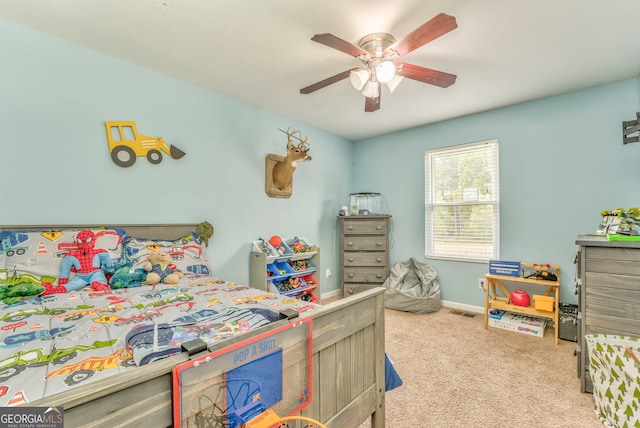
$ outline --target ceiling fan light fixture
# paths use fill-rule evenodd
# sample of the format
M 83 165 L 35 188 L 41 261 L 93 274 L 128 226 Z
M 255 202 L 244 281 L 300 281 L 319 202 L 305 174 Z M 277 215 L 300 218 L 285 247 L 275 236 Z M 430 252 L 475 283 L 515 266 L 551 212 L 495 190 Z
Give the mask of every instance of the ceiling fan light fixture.
M 396 88 L 399 84 L 404 78 L 404 77 L 399 75 L 395 75 L 390 81 L 385 83 L 391 93 L 393 93 Z
M 391 81 L 395 77 L 396 73 L 396 69 L 395 64 L 391 61 L 385 60 L 377 64 L 375 70 L 376 74 L 376 78 L 379 82 L 383 83 L 387 83 Z
M 455 17 L 444 13 L 440 13 L 427 21 L 398 41 L 391 35 L 387 33 L 372 33 L 363 37 L 355 44 L 329 33 L 314 34 L 311 40 L 347 54 L 359 60 L 364 66 L 350 68 L 299 90 L 301 94 L 308 94 L 349 77 L 352 85 L 366 97 L 364 112 L 374 112 L 380 108 L 381 87 L 383 83 L 387 86 L 390 92 L 394 91 L 404 77 L 417 81 L 445 88 L 455 83 L 456 75 L 408 63 L 397 61 L 402 57 L 457 28 L 457 23 Z
M 379 83 L 375 81 L 369 80 L 364 86 L 361 92 L 363 96 L 370 98 L 378 98 L 379 96 Z
M 369 72 L 365 69 L 362 68 L 358 70 L 354 70 L 350 72 L 350 81 L 353 87 L 358 91 L 362 90 L 365 85 L 370 77 Z

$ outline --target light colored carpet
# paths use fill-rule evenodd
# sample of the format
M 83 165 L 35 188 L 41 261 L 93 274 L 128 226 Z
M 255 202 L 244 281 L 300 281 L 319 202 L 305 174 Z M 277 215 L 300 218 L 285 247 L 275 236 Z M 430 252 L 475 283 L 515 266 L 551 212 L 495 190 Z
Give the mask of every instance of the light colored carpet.
M 442 307 L 437 313 L 417 314 L 385 309 L 386 351 L 405 384 L 386 393 L 386 428 L 428 427 L 566 427 L 595 428 L 603 426 L 594 412 L 593 395 L 580 393 L 580 381 L 577 377 L 577 357 L 573 355 L 576 343 L 560 340 L 559 346 L 554 344 L 553 329 L 547 326 L 544 338 L 493 328 L 483 330 L 483 314 L 477 314 L 473 317 L 452 314 L 450 309 Z M 368 420 L 361 427 L 369 427 Z

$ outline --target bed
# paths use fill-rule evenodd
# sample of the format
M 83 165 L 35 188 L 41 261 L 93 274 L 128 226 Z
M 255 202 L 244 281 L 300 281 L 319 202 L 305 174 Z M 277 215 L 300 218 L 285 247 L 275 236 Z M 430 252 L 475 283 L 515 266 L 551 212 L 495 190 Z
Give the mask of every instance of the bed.
M 207 345 L 205 352 L 217 351 L 291 322 L 298 314 L 312 319 L 312 401 L 300 414 L 321 421 L 328 427 L 356 427 L 370 416 L 372 427 L 384 427 L 384 405 L 385 377 L 383 288 L 378 288 L 324 305 L 273 296 L 265 297 L 265 292 L 217 278 L 209 270 L 204 244 L 209 236 L 202 236 L 202 224 L 139 225 L 66 225 L 0 226 L 0 237 L 14 236 L 0 241 L 0 287 L 16 276 L 27 277 L 36 285 L 56 280 L 50 271 L 31 271 L 41 255 L 54 253 L 60 259 L 74 246 L 72 236 L 81 230 L 94 230 L 113 260 L 142 260 L 150 242 L 160 242 L 170 247 L 185 274 L 178 285 L 140 285 L 126 275 L 119 277 L 118 288 L 97 292 L 89 286 L 79 290 L 45 296 L 6 296 L 0 304 L 0 336 L 5 349 L 25 349 L 25 341 L 35 343 L 42 348 L 39 362 L 14 375 L 15 362 L 0 364 L 0 398 L 3 406 L 64 406 L 66 426 L 132 426 L 139 422 L 143 426 L 168 427 L 173 425 L 172 372 L 175 367 L 197 357 L 167 336 L 160 349 L 154 345 L 152 353 L 145 344 L 138 346 L 132 331 L 144 331 L 146 315 L 169 312 L 171 322 L 199 312 L 207 326 L 225 326 Z M 46 388 L 41 397 L 27 399 L 16 392 L 25 384 L 17 381 L 19 376 L 28 376 L 29 382 L 44 382 L 44 378 L 57 378 L 57 387 Z M 82 371 L 87 366 L 85 352 L 97 352 L 98 357 L 112 362 L 109 370 Z M 120 273 L 141 272 L 135 265 L 112 266 L 109 282 Z M 84 332 L 101 328 L 106 324 L 119 325 L 106 336 L 90 337 Z M 80 347 L 52 345 L 68 342 L 80 330 L 85 341 Z M 17 234 L 34 232 L 51 234 L 35 243 Z M 156 345 L 164 330 L 159 331 L 160 318 L 155 318 L 153 335 Z M 197 291 L 203 300 L 216 302 L 201 310 L 198 306 Z M 168 323 L 172 333 L 184 326 L 179 322 Z M 242 315 L 229 321 L 217 317 Z M 73 327 L 63 322 L 77 322 L 79 326 Z

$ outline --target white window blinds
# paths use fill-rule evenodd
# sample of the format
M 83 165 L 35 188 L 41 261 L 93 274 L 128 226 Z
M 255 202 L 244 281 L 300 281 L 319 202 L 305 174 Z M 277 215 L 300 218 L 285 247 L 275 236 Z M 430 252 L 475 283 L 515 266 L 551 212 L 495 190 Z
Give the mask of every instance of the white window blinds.
M 499 211 L 499 160 L 497 139 L 425 152 L 425 250 L 427 258 L 436 258 L 483 262 L 499 258 Z

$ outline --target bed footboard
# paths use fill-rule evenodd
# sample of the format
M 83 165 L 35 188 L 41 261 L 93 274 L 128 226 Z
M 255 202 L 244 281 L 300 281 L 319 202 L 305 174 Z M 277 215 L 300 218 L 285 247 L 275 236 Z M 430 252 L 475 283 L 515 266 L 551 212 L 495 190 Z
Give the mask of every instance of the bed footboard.
M 385 417 L 384 396 L 385 387 L 384 358 L 384 320 L 383 287 L 339 300 L 333 304 L 313 311 L 313 398 L 309 407 L 302 413 L 321 421 L 328 427 L 357 427 L 371 415 L 371 427 L 384 428 Z
M 329 428 L 355 428 L 370 416 L 372 428 L 383 428 L 385 420 L 384 393 L 385 389 L 384 356 L 384 319 L 383 288 L 377 288 L 343 299 L 305 313 L 313 318 L 313 361 L 312 400 L 310 405 L 302 411 L 302 415 L 321 421 Z M 63 406 L 65 410 L 65 425 L 76 427 L 97 427 L 140 426 L 168 427 L 172 425 L 172 368 L 190 358 L 184 353 L 131 371 L 75 388 L 67 392 L 51 396 L 41 400 L 30 402 L 28 406 Z M 225 340 L 210 350 L 218 349 L 270 329 L 273 325 Z

